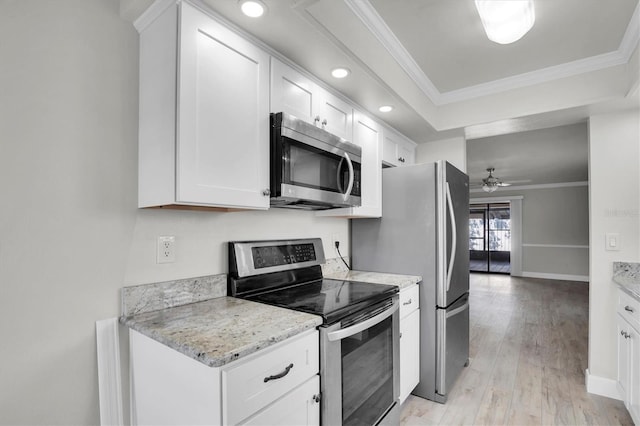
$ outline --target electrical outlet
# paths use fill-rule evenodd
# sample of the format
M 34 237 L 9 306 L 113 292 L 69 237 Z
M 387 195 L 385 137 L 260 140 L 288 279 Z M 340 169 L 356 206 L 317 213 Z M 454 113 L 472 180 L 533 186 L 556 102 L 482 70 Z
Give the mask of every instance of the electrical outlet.
M 170 263 L 175 262 L 175 236 L 159 236 L 157 239 L 157 264 L 166 263 Z
M 340 243 L 338 234 L 332 234 L 331 238 L 332 244 L 332 246 L 334 249 L 339 246 L 339 242 Z

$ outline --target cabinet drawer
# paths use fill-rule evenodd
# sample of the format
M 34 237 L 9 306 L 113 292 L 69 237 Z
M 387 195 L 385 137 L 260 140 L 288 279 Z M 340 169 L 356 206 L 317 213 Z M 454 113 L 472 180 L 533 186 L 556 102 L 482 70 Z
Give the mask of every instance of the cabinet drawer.
M 633 326 L 638 329 L 640 329 L 640 302 L 622 290 L 620 288 L 618 291 L 618 304 L 617 309 L 621 316 L 626 320 Z
M 319 383 L 319 376 L 316 375 L 300 386 L 287 394 L 242 424 L 244 426 L 262 426 L 267 425 L 290 426 L 310 426 L 319 425 L 320 412 L 319 408 L 320 406 L 314 397 L 319 394 L 320 390 Z
M 402 290 L 399 295 L 400 307 L 400 318 L 402 319 L 415 310 L 419 308 L 419 288 L 418 284 L 417 284 L 410 287 L 408 287 Z
M 319 333 L 315 331 L 307 335 L 295 338 L 292 341 L 260 355 L 234 365 L 222 371 L 223 403 L 223 424 L 236 424 L 279 398 L 314 375 L 319 372 Z

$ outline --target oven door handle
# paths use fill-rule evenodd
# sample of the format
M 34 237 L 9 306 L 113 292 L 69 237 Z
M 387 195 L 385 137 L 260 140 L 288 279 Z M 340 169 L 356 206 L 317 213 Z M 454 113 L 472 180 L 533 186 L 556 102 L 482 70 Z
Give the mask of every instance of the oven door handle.
M 341 340 L 363 331 L 383 321 L 395 313 L 399 307 L 397 300 L 394 300 L 391 307 L 377 315 L 359 323 L 349 327 L 328 333 L 327 337 L 329 341 L 334 341 Z

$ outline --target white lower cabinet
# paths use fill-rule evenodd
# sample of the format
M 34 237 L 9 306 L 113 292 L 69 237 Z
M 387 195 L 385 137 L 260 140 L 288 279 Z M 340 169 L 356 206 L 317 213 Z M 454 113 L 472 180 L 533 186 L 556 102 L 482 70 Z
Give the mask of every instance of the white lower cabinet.
M 400 396 L 400 403 L 403 403 L 419 382 L 420 368 L 420 314 L 418 298 L 419 298 L 419 287 L 417 284 L 404 289 L 400 293 Z
M 318 425 L 320 422 L 319 399 L 319 376 L 316 375 L 311 379 L 293 390 L 269 406 L 265 409 L 241 424 L 249 426 L 279 425 L 280 426 L 297 426 Z
M 621 290 L 618 290 L 617 341 L 618 366 L 617 375 L 617 386 L 621 396 L 635 424 L 640 424 L 640 328 L 638 325 L 638 319 L 640 316 L 640 302 L 632 298 Z
M 262 425 L 272 424 L 285 425 L 318 425 L 320 413 L 319 394 L 319 338 L 317 330 L 309 331 L 220 367 L 210 367 L 135 331 L 130 331 L 131 361 L 132 423 L 139 425 L 234 425 L 239 424 Z

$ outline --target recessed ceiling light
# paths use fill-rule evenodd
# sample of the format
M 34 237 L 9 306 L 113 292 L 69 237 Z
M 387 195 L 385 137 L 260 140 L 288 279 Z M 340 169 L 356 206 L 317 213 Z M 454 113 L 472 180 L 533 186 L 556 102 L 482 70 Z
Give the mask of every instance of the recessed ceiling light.
M 339 79 L 347 77 L 350 73 L 350 70 L 346 68 L 339 67 L 332 70 L 331 73 L 334 78 L 339 78 Z
M 254 18 L 262 16 L 266 11 L 266 5 L 262 1 L 258 0 L 240 0 L 239 3 L 241 10 L 246 16 Z
M 388 105 L 384 105 L 384 106 L 379 107 L 379 111 L 384 113 L 389 112 L 393 110 L 393 106 Z

